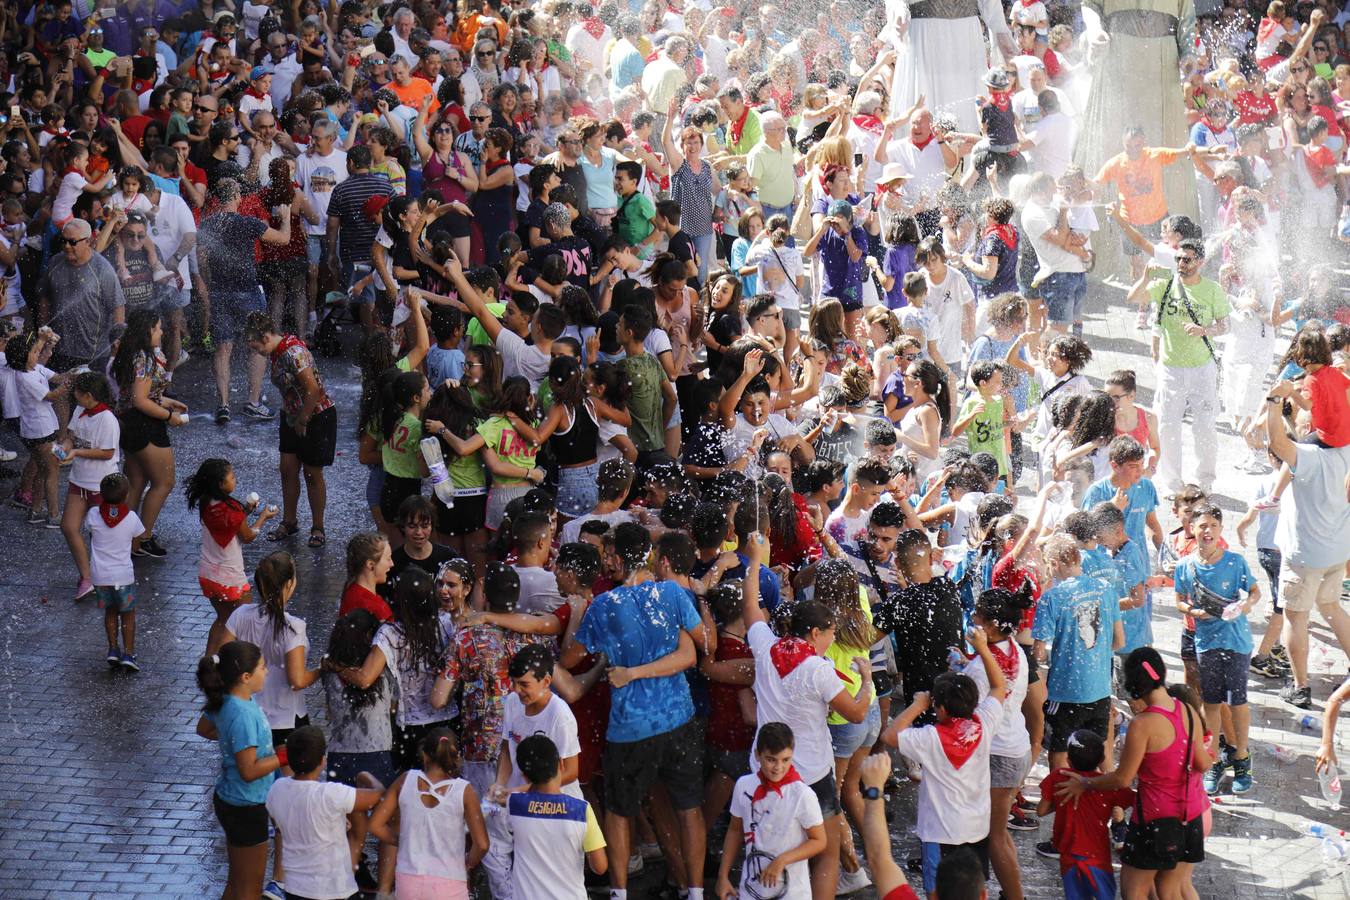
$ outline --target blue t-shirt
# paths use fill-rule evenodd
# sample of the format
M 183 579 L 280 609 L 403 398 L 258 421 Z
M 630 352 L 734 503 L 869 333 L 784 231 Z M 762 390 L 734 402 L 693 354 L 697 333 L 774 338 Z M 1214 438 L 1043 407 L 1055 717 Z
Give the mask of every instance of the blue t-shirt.
M 444 383 L 447 378 L 458 382 L 462 380 L 465 363 L 465 357 L 463 351 L 457 348 L 444 349 L 434 345 L 428 349 L 426 356 L 426 369 L 428 382 L 433 391 Z
M 236 753 L 249 747 L 256 747 L 256 755 L 259 759 L 275 755 L 271 735 L 271 729 L 265 714 L 254 700 L 242 700 L 232 695 L 227 695 L 220 710 L 215 712 L 206 711 L 206 717 L 217 729 L 222 762 L 222 771 L 216 782 L 215 792 L 223 801 L 235 806 L 251 806 L 265 803 L 269 789 L 276 777 L 275 771 L 251 782 L 245 781 L 239 771 L 235 757 Z
M 1018 337 L 1002 340 L 995 339 L 985 334 L 980 334 L 971 345 L 967 365 L 971 366 L 978 361 L 991 361 L 1003 364 L 1009 350 Z M 1016 412 L 1024 412 L 1028 407 L 1031 378 L 1024 375 L 1017 378 L 1010 388 Z M 1026 348 L 1019 349 L 1019 357 L 1024 361 L 1029 361 Z
M 1111 559 L 1121 581 L 1125 596 L 1148 578 L 1150 567 L 1147 552 L 1144 546 L 1133 541 L 1127 541 Z M 1126 643 L 1118 653 L 1126 655 L 1139 647 L 1151 645 L 1153 641 L 1151 625 L 1152 612 L 1151 595 L 1146 589 L 1144 606 L 1121 611 L 1121 619 Z
M 1159 507 L 1159 500 L 1156 489 L 1150 479 L 1142 477 L 1126 491 L 1128 504 L 1124 512 L 1125 518 L 1125 532 L 1130 541 L 1143 546 L 1146 542 L 1146 528 L 1148 515 Z M 1084 496 L 1081 509 L 1088 510 L 1097 503 L 1111 501 L 1115 496 L 1117 490 L 1108 476 L 1091 485 Z
M 882 262 L 882 273 L 895 279 L 891 289 L 886 292 L 885 305 L 890 309 L 899 309 L 908 305 L 908 300 L 903 292 L 904 275 L 917 269 L 915 261 L 916 245 L 908 244 L 902 244 L 893 246 L 888 245 Z
M 731 253 L 731 268 L 733 272 L 739 273 L 741 269 L 746 267 L 746 259 L 751 246 L 751 241 L 740 235 L 733 243 Z M 748 275 L 738 274 L 743 288 L 743 296 L 751 297 L 758 293 L 758 282 L 757 275 L 752 273 Z
M 1191 596 L 1197 580 L 1207 589 L 1231 601 L 1240 599 L 1240 592 L 1249 592 L 1256 583 L 1244 557 L 1226 549 L 1213 564 L 1207 565 L 1200 561 L 1198 553 L 1189 555 L 1179 563 L 1175 573 L 1175 588 L 1178 596 Z M 1250 653 L 1253 648 L 1250 626 L 1245 613 L 1229 622 L 1214 616 L 1196 617 L 1195 643 L 1197 652 L 1222 649 L 1232 650 L 1241 653 Z
M 778 575 L 766 565 L 760 567 L 759 585 L 760 589 L 760 606 L 771 615 L 781 603 L 781 587 Z M 730 581 L 743 580 L 748 564 L 748 559 L 743 553 L 737 552 L 739 563 L 736 567 L 726 570 L 722 580 Z M 691 573 L 692 578 L 700 579 L 711 569 L 716 557 L 708 562 L 696 561 Z
M 859 308 L 862 303 L 863 256 L 856 261 L 849 258 L 847 235 L 841 235 L 833 228 L 827 228 L 818 245 L 822 276 L 821 296 L 839 299 L 846 309 Z M 859 226 L 854 226 L 850 231 L 855 246 L 865 254 L 868 244 L 867 233 Z
M 1110 696 L 1114 625 L 1119 619 L 1119 603 L 1113 587 L 1099 576 L 1079 575 L 1062 581 L 1045 592 L 1038 601 L 1033 628 L 1033 639 L 1053 643 L 1047 680 L 1048 699 L 1057 702 L 1088 703 Z
M 633 667 L 654 661 L 676 650 L 680 632 L 698 628 L 702 622 L 693 604 L 691 593 L 672 581 L 662 581 L 619 587 L 596 598 L 587 609 L 575 639 L 591 653 L 605 653 L 612 666 Z M 613 689 L 607 739 L 612 742 L 629 743 L 672 731 L 687 722 L 694 712 L 688 685 L 682 673 L 656 678 L 635 680 L 624 687 Z
M 989 280 L 976 279 L 977 301 L 986 302 L 1003 293 L 1017 292 L 1016 274 L 1017 270 L 1018 252 L 1015 248 L 1009 246 L 995 234 L 989 233 L 982 238 L 974 255 L 981 261 L 990 256 L 996 257 L 997 265 L 993 278 Z

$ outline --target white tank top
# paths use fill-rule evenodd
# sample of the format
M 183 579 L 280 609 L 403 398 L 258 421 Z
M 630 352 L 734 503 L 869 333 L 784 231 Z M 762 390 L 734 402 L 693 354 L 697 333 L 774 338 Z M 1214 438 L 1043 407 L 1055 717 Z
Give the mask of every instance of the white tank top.
M 403 874 L 467 881 L 465 858 L 464 790 L 469 783 L 460 777 L 433 783 L 420 769 L 410 769 L 399 794 L 399 838 L 396 872 Z M 430 797 L 439 802 L 428 808 L 423 802 L 423 797 Z
M 901 433 L 910 438 L 917 441 L 925 441 L 925 436 L 923 426 L 919 419 L 918 415 L 921 410 L 930 406 L 936 410 L 936 406 L 930 401 L 922 405 L 916 404 L 907 411 L 898 426 Z M 930 459 L 907 447 L 910 451 L 915 460 L 916 477 L 920 483 L 940 465 L 940 453 L 938 458 Z

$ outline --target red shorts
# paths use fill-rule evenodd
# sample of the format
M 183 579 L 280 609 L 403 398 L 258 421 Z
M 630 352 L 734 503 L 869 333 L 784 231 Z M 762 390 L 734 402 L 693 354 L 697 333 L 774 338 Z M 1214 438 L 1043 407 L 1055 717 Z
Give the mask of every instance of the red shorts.
M 251 587 L 247 584 L 236 586 L 227 586 L 199 577 L 199 584 L 204 596 L 210 601 L 216 602 L 235 603 L 242 602 L 251 591 Z
M 100 491 L 92 490 L 70 483 L 68 486 L 68 496 L 75 496 L 80 498 L 86 502 L 90 507 L 96 507 L 100 505 L 102 500 Z

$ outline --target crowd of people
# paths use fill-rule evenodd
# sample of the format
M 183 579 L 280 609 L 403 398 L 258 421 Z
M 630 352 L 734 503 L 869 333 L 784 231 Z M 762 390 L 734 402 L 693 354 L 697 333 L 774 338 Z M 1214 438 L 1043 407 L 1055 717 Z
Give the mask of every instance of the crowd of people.
M 137 593 L 159 559 L 195 552 L 156 533 L 165 504 L 184 502 L 200 519 L 199 584 L 215 614 L 195 676 L 205 707 L 196 731 L 221 751 L 213 802 L 228 852 L 227 898 L 583 898 L 589 889 L 627 900 L 631 875 L 660 862 L 669 897 L 830 898 L 874 886 L 885 900 L 915 896 L 906 868 L 931 900 L 1024 897 L 1016 832 L 1055 818 L 1036 854 L 1058 860 L 1066 898 L 1103 898 L 1124 897 L 1193 898 L 1214 795 L 1256 792 L 1248 681 L 1282 682 L 1280 700 L 1308 711 L 1310 614 L 1350 645 L 1350 313 L 1346 244 L 1350 239 L 1350 12 L 1331 1 L 902 0 L 794 8 L 734 1 L 295 0 L 21 0 L 0 12 L 0 398 L 15 507 L 65 537 L 75 567 L 73 599 L 102 607 L 111 669 L 138 672 Z M 242 495 L 226 437 L 232 416 L 277 421 L 281 506 Z M 1095 341 L 1083 328 L 1090 275 L 1108 315 L 1133 323 L 1155 366 L 1088 377 Z M 323 640 L 291 612 L 300 543 L 346 573 L 336 624 Z M 180 479 L 171 435 L 188 421 L 186 378 L 215 398 L 210 457 Z M 1257 496 L 1236 498 L 1217 474 L 1219 431 L 1242 437 Z M 916 793 L 919 854 L 896 861 L 884 802 Z M 344 358 L 357 364 L 361 402 L 341 410 L 326 386 Z M 1335 772 L 1334 730 L 1350 682 L 1327 700 L 1318 768 Z M 326 552 L 329 499 L 370 523 Z M 366 469 L 364 492 L 324 479 L 343 447 Z M 1181 644 L 1156 650 L 1153 626 L 1164 603 L 1183 616 Z M 234 364 L 243 365 L 244 404 L 231 403 Z M 272 544 L 250 573 L 243 544 Z

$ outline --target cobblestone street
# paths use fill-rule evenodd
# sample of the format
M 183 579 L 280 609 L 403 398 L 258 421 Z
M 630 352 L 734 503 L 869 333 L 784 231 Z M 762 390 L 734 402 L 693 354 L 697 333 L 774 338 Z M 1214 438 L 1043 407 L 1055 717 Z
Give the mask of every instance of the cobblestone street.
M 182 498 L 181 486 L 204 457 L 225 455 L 235 463 L 240 497 L 254 490 L 268 502 L 280 504 L 276 423 L 243 420 L 242 366 L 236 365 L 236 419 L 224 429 L 210 421 L 209 361 L 198 356 L 178 376 L 178 395 L 192 406 L 192 423 L 172 433 L 179 481 L 156 529 L 169 558 L 137 560 L 140 674 L 110 673 L 105 663 L 102 613 L 92 600 L 72 603 L 75 573 L 60 531 L 26 525 L 19 509 L 0 508 L 0 742 L 0 896 L 7 898 L 217 896 L 224 881 L 225 853 L 209 797 L 219 764 L 216 748 L 193 733 L 202 702 L 192 677 L 213 616 L 196 583 L 200 526 Z M 1324 866 L 1318 841 L 1300 832 L 1308 819 L 1350 829 L 1350 814 L 1325 809 L 1311 765 L 1318 735 L 1295 724 L 1304 713 L 1278 701 L 1279 684 L 1252 676 L 1254 791 L 1240 800 L 1226 790 L 1214 808 L 1213 831 L 1195 881 L 1202 898 L 1342 898 L 1347 888 Z M 356 461 L 355 422 L 359 389 L 355 368 L 342 361 L 320 360 L 340 417 L 339 459 L 329 473 L 328 546 L 316 550 L 303 545 L 309 518 L 302 498 L 299 539 L 276 545 L 261 539 L 244 550 L 249 567 L 278 546 L 295 554 L 300 587 L 289 609 L 308 623 L 311 665 L 317 665 L 334 618 L 343 581 L 343 546 L 352 533 L 370 525 L 362 497 L 366 472 Z M 1086 372 L 1097 385 L 1113 369 L 1132 366 L 1139 371 L 1140 403 L 1149 404 L 1156 380 L 1132 311 L 1102 312 L 1103 296 L 1097 293 L 1087 331 L 1096 356 Z M 1234 527 L 1252 494 L 1257 479 L 1236 469 L 1248 451 L 1233 433 L 1220 431 L 1219 501 L 1228 513 L 1225 536 L 1236 546 Z M 1310 658 L 1315 718 L 1346 670 L 1346 657 L 1315 618 Z M 1062 897 L 1056 862 L 1036 857 L 1032 844 L 1050 835 L 1048 818 L 1037 833 L 1016 833 L 1028 898 Z M 1155 633 L 1174 680 L 1179 679 L 1178 620 L 1167 594 L 1155 600 Z M 894 809 L 894 853 L 901 861 L 916 854 L 913 787 L 905 787 Z M 661 872 L 650 868 L 634 885 L 632 897 L 654 896 Z M 1277 742 L 1303 754 L 1295 764 L 1281 764 L 1268 751 Z M 322 694 L 312 689 L 307 697 L 312 720 L 323 724 Z M 1269 606 L 1265 601 L 1252 619 L 1259 640 Z M 1268 601 L 1268 586 L 1250 547 L 1246 551 Z M 1165 529 L 1173 527 L 1166 510 L 1160 510 Z

